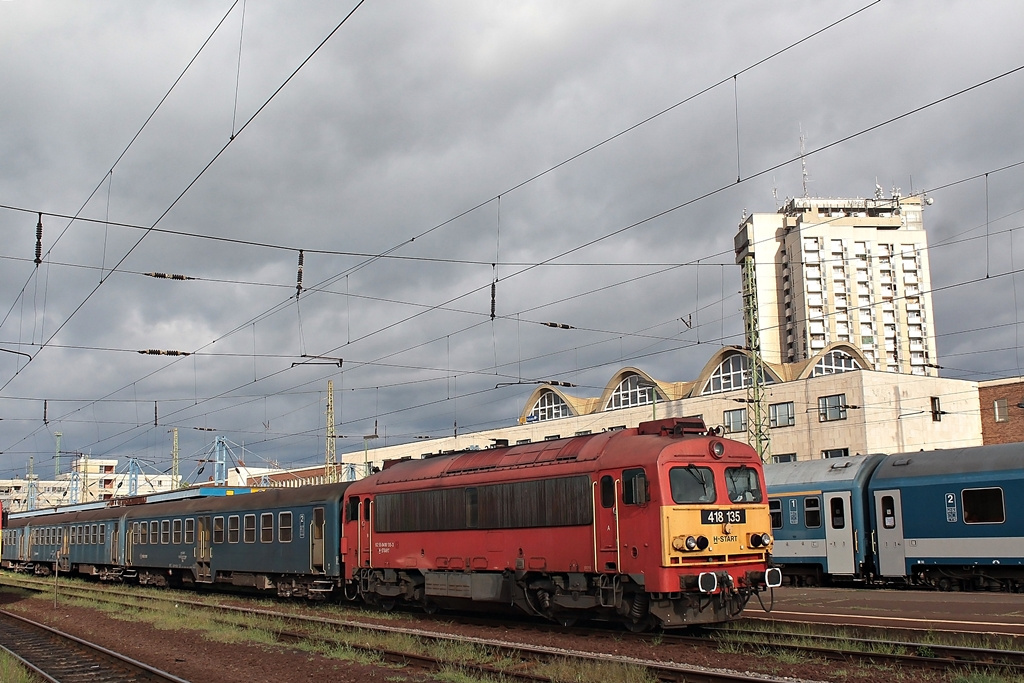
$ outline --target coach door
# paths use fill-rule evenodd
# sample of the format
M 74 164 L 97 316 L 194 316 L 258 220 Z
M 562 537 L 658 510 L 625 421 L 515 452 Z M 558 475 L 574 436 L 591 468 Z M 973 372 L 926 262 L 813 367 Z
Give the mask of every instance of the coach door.
M 850 492 L 824 493 L 825 513 L 826 517 L 825 525 L 827 572 L 830 574 L 851 575 L 855 573 L 855 555 L 853 531 L 853 524 L 850 516 L 851 500 Z
M 322 507 L 316 507 L 313 511 L 313 517 L 311 523 L 311 568 L 314 573 L 324 573 L 325 542 L 325 509 Z
M 196 582 L 210 583 L 213 581 L 212 572 L 212 554 L 211 535 L 212 525 L 210 516 L 200 516 L 197 520 L 198 524 L 195 549 L 196 563 Z
M 878 569 L 881 576 L 904 576 L 906 572 L 906 564 L 900 490 L 875 491 L 874 498 L 877 526 L 877 537 Z

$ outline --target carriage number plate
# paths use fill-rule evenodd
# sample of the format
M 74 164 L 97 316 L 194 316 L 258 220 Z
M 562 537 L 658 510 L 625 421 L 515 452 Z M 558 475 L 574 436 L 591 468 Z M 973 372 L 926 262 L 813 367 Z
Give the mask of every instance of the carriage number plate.
M 721 524 L 725 523 L 742 524 L 746 522 L 746 509 L 726 510 L 720 510 L 706 509 L 701 511 L 701 518 L 702 524 Z

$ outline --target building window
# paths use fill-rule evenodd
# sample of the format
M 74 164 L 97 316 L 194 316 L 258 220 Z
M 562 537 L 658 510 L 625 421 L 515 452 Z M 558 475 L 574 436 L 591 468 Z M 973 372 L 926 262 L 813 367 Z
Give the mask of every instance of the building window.
M 572 416 L 571 410 L 565 401 L 556 393 L 549 390 L 543 393 L 534 405 L 527 417 L 527 422 L 540 421 Z
M 818 402 L 819 422 L 829 421 L 844 420 L 847 418 L 847 406 L 845 394 L 838 394 L 827 396 L 819 397 Z
M 824 356 L 815 366 L 812 372 L 812 377 L 845 372 L 861 369 L 858 361 L 848 354 L 839 350 L 833 350 Z
M 636 374 L 631 374 L 623 379 L 613 392 L 604 410 L 611 410 L 651 404 L 655 398 L 655 393 L 657 389 L 650 386 L 646 382 L 641 387 L 642 378 Z
M 740 409 L 724 411 L 723 416 L 723 423 L 726 433 L 746 432 L 747 428 L 747 409 Z
M 849 456 L 849 448 L 837 448 L 835 449 L 827 449 L 822 451 L 822 457 L 826 459 L 831 458 L 840 458 Z
M 1002 399 L 998 399 L 994 401 L 995 422 L 1000 423 L 1009 422 L 1008 401 L 1004 398 Z
M 717 367 L 703 390 L 702 395 L 714 394 L 743 388 L 747 386 L 748 369 L 749 365 L 747 355 L 737 354 L 727 358 Z
M 772 455 L 772 462 L 776 463 L 797 462 L 797 457 L 796 453 L 786 453 L 784 454 L 778 454 Z
M 769 405 L 769 419 L 770 427 L 774 428 L 778 427 L 791 426 L 795 425 L 795 411 L 793 402 L 773 404 Z

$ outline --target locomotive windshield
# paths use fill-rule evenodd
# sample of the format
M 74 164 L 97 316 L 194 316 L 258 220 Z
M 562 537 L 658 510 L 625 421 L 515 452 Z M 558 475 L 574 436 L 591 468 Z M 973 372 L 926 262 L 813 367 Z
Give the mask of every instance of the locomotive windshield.
M 738 468 L 726 468 L 725 475 L 729 500 L 733 502 L 762 502 L 763 496 L 757 471 L 748 467 L 740 467 Z
M 670 469 L 669 476 L 672 497 L 675 504 L 700 503 L 714 502 L 716 497 L 713 472 L 710 468 L 690 465 L 684 467 L 674 467 Z

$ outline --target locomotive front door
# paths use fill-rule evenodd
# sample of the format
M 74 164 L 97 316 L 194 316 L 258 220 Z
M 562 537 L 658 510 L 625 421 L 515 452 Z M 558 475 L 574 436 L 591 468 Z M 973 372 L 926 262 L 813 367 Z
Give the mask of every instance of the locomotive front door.
M 211 516 L 200 516 L 198 519 L 198 525 L 196 537 L 195 555 L 196 559 L 196 578 L 197 582 L 212 583 L 213 579 L 211 563 L 212 561 L 211 530 Z
M 824 497 L 826 518 L 825 525 L 827 573 L 831 574 L 850 575 L 855 573 L 855 559 L 853 529 L 852 520 L 850 516 L 851 495 L 848 491 L 838 493 L 826 493 Z
M 372 541 L 371 518 L 371 498 L 366 498 L 363 500 L 362 513 L 360 517 L 359 528 L 360 563 L 362 567 L 367 567 L 371 566 L 371 545 Z
M 904 576 L 906 572 L 906 564 L 900 490 L 875 491 L 874 500 L 877 523 L 877 536 L 878 570 L 881 576 Z M 954 500 L 953 516 L 956 512 Z

